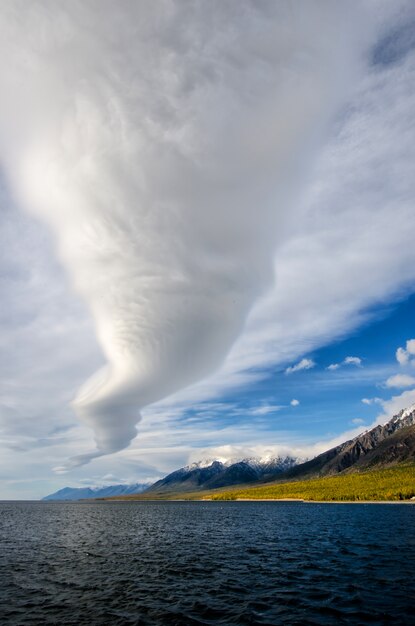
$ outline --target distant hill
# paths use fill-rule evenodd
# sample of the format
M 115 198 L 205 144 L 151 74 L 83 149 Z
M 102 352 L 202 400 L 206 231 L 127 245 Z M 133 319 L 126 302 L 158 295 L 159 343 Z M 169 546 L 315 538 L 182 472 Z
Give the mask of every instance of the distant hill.
M 42 499 L 44 501 L 60 500 L 61 501 L 69 501 L 105 497 L 112 497 L 140 493 L 147 489 L 150 483 L 138 483 L 130 485 L 121 484 L 102 487 L 94 487 L 76 488 L 66 487 L 58 491 L 47 496 Z
M 284 473 L 284 478 L 302 478 L 333 475 L 345 471 L 355 471 L 366 468 L 383 467 L 394 465 L 405 462 L 415 462 L 415 404 L 407 409 L 402 410 L 384 425 L 379 425 L 364 433 L 319 455 L 311 460 L 300 464 Z
M 212 489 L 234 485 L 251 483 L 276 478 L 284 472 L 297 464 L 299 460 L 288 456 L 265 460 L 261 460 L 254 458 L 246 459 L 232 463 L 223 463 L 219 461 L 195 463 L 177 470 L 155 483 L 146 490 L 146 494 L 153 493 L 181 492 L 208 489 Z

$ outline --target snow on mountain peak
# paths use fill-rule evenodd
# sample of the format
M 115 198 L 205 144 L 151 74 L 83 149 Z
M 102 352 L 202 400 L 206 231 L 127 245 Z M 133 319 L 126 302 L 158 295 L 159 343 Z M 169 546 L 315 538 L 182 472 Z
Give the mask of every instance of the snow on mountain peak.
M 185 466 L 183 469 L 189 471 L 210 467 L 214 462 L 219 463 L 225 467 L 229 467 L 235 464 L 244 463 L 254 469 L 262 469 L 267 466 L 276 467 L 287 469 L 305 461 L 307 459 L 288 455 L 282 456 L 273 456 L 269 454 L 262 457 L 251 456 L 253 457 L 237 457 L 231 458 L 219 457 L 203 459 Z
M 412 404 L 411 406 L 403 410 L 401 414 L 400 415 L 398 414 L 400 420 L 405 419 L 405 418 L 410 416 L 411 414 L 415 412 L 415 404 Z

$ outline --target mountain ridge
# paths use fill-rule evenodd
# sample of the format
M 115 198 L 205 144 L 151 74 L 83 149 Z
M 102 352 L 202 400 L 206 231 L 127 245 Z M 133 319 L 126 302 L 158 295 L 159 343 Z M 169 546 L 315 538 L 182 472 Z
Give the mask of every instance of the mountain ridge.
M 415 404 L 398 413 L 386 422 L 378 425 L 306 461 L 290 456 L 263 459 L 251 457 L 235 461 L 203 460 L 190 464 L 178 469 L 152 484 L 140 483 L 133 485 L 113 485 L 100 488 L 65 488 L 47 496 L 42 500 L 72 500 L 122 496 L 141 493 L 151 495 L 192 492 L 241 485 L 265 484 L 277 481 L 286 481 L 322 477 L 380 467 L 386 467 L 415 461 Z
M 365 466 L 365 457 L 392 436 L 396 434 L 395 441 L 400 438 L 399 432 L 405 429 L 415 427 L 415 405 L 402 410 L 385 423 L 377 425 L 371 429 L 365 431 L 356 437 L 330 449 L 318 455 L 312 459 L 296 466 L 285 473 L 285 479 L 297 478 L 325 476 L 342 472 L 353 467 L 357 469 Z M 415 460 L 415 445 L 410 451 L 406 453 L 405 458 Z M 396 463 L 400 462 L 400 457 L 397 450 L 394 461 Z M 372 465 L 376 455 L 372 454 Z M 383 444 L 383 448 L 387 449 L 387 444 Z M 379 457 L 378 464 L 383 462 Z
M 148 488 L 145 493 L 163 493 L 175 491 L 190 491 L 206 489 L 213 489 L 238 484 L 255 482 L 269 478 L 276 477 L 297 464 L 298 459 L 289 456 L 265 459 L 249 458 L 233 462 L 224 462 L 217 460 L 213 461 L 209 466 L 204 466 L 204 462 L 193 464 L 179 469 L 171 473 Z
M 204 461 L 180 468 L 150 486 L 145 493 L 160 494 L 174 492 L 178 493 L 246 484 L 261 483 L 302 478 L 310 478 L 334 475 L 346 471 L 354 471 L 369 467 L 389 465 L 409 461 L 415 461 L 415 404 L 395 415 L 384 424 L 380 424 L 318 455 L 312 459 L 302 462 L 292 457 L 274 459 L 267 462 L 256 459 L 244 459 L 234 463 L 214 461 L 209 465 Z
M 147 489 L 150 483 L 137 483 L 133 484 L 122 484 L 110 485 L 99 487 L 81 487 L 79 488 L 65 487 L 57 491 L 42 498 L 42 501 L 53 501 L 57 500 L 64 501 L 70 501 L 86 499 L 91 499 L 105 497 L 111 497 L 125 495 L 129 495 L 135 493 L 140 493 Z

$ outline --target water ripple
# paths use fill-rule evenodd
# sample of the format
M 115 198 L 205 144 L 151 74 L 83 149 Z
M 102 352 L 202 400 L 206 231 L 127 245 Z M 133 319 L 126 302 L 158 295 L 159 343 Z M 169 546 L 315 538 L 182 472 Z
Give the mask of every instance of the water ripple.
M 0 506 L 0 623 L 13 626 L 40 625 L 103 626 L 132 625 L 139 626 L 232 624 L 245 625 L 360 625 L 365 624 L 403 626 L 414 625 L 415 507 L 402 505 L 352 505 L 233 502 L 226 503 L 146 502 L 68 503 L 2 502 Z

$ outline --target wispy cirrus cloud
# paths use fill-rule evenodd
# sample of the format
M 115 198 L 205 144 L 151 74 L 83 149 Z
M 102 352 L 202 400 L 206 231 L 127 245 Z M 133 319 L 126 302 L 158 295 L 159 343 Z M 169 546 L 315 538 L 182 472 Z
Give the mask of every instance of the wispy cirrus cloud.
M 364 419 L 360 418 L 353 418 L 351 421 L 352 424 L 356 425 L 360 425 L 364 424 Z
M 250 414 L 255 415 L 268 415 L 272 413 L 274 413 L 283 409 L 285 405 L 264 404 L 262 404 L 256 407 L 250 407 L 248 410 Z M 246 414 L 247 409 L 244 409 L 244 410 Z
M 384 401 L 382 399 L 378 397 L 373 397 L 375 398 L 362 398 L 361 402 L 366 405 L 380 404 Z
M 292 366 L 287 367 L 285 371 L 285 374 L 289 375 L 303 370 L 308 370 L 313 368 L 317 365 L 316 364 L 312 359 L 306 358 L 302 358 L 299 362 Z

